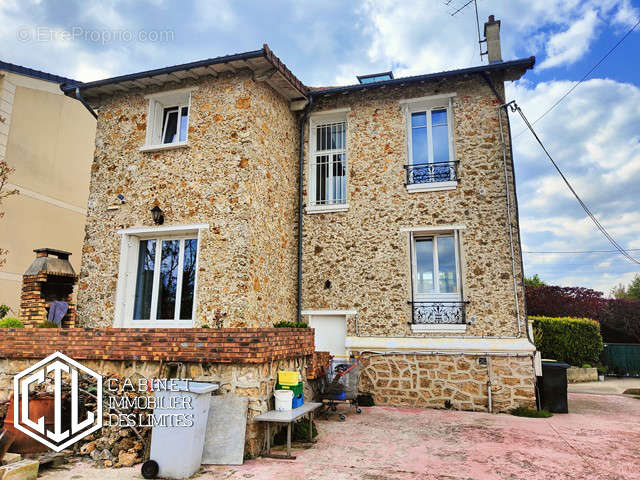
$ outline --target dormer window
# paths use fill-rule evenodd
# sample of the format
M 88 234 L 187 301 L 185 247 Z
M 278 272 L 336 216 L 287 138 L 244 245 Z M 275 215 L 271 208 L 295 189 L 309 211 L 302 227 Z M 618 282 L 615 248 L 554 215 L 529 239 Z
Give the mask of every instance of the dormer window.
M 383 72 L 365 75 L 357 76 L 357 78 L 360 84 L 372 83 L 390 80 L 394 79 L 392 70 L 387 72 Z
M 145 145 L 140 148 L 141 151 L 154 151 L 184 147 L 188 146 L 188 133 L 190 113 L 191 93 L 194 88 L 190 88 L 153 94 L 146 97 L 149 101 L 147 120 L 147 131 Z

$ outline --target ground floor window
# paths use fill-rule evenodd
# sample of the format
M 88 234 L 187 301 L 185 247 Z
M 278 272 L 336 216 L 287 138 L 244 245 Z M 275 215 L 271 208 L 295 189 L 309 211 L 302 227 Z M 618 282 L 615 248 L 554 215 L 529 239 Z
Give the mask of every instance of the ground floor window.
M 197 246 L 197 238 L 165 239 L 160 238 L 140 240 L 137 269 L 133 320 L 191 320 L 193 316 L 195 278 L 196 274 Z
M 196 305 L 197 276 L 200 229 L 196 228 L 180 227 L 136 228 L 120 231 L 123 236 L 118 284 L 116 315 L 115 326 L 138 327 L 192 327 Z
M 458 281 L 457 252 L 454 233 L 426 236 L 414 236 L 415 276 L 414 292 L 418 296 L 431 296 L 441 294 L 457 294 L 459 290 Z
M 437 329 L 448 324 L 462 327 L 466 324 L 465 311 L 466 302 L 462 301 L 462 291 L 461 272 L 459 256 L 459 232 L 456 230 L 439 232 L 412 232 L 410 241 L 411 257 L 411 323 L 413 329 Z

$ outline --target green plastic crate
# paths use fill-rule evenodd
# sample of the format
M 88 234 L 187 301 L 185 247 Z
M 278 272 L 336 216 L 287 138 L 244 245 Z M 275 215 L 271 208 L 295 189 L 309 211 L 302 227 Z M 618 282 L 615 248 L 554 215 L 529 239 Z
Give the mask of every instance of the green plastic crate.
M 276 390 L 291 390 L 293 391 L 295 396 L 301 395 L 303 392 L 303 383 L 302 381 L 295 385 L 281 385 L 278 383 L 276 383 Z

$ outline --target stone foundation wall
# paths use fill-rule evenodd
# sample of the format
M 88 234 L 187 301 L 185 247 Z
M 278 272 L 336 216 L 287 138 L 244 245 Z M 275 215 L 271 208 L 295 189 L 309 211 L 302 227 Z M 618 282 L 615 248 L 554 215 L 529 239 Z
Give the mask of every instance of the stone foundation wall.
M 447 408 L 476 411 L 488 411 L 488 382 L 491 377 L 492 391 L 492 404 L 494 412 L 504 412 L 519 406 L 535 407 L 534 374 L 531 356 L 522 357 L 453 355 L 370 354 L 364 353 L 361 360 L 359 391 L 370 393 L 377 405 L 412 406 L 418 407 Z
M 220 395 L 231 394 L 249 397 L 245 451 L 245 457 L 255 457 L 261 452 L 265 434 L 263 425 L 253 420 L 257 415 L 273 408 L 273 392 L 279 370 L 297 370 L 301 372 L 302 378 L 306 381 L 307 362 L 310 357 L 301 356 L 262 363 L 240 363 L 236 364 L 222 363 L 205 363 L 179 362 L 167 363 L 155 361 L 122 361 L 100 360 L 82 360 L 82 364 L 106 377 L 130 378 L 134 380 L 141 378 L 164 378 L 172 376 L 208 382 L 220 382 Z M 6 408 L 6 404 L 11 396 L 13 376 L 40 360 L 0 358 L 0 406 L 4 404 L 5 409 L 0 408 L 0 415 Z M 108 427 L 104 427 L 101 435 L 105 435 Z M 0 416 L 0 423 L 4 419 Z

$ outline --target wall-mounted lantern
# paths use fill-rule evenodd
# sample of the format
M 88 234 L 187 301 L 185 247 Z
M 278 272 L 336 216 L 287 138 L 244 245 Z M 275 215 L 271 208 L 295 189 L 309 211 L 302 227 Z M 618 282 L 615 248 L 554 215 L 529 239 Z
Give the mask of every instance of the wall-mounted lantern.
M 164 222 L 164 217 L 163 212 L 156 204 L 151 210 L 153 220 L 156 225 L 162 225 Z

